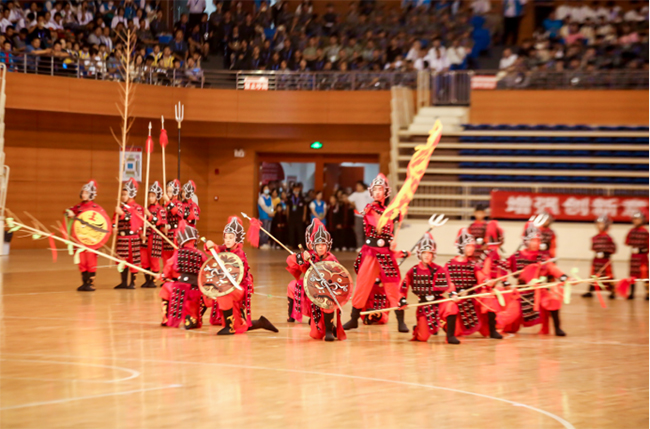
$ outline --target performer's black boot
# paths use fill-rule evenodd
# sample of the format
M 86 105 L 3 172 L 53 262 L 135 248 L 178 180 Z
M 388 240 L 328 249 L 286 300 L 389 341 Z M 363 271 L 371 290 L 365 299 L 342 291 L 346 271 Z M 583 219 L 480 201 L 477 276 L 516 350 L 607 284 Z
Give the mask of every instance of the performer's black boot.
M 263 316 L 260 316 L 260 318 L 256 320 L 252 321 L 252 326 L 248 329 L 250 330 L 263 329 L 274 332 L 279 332 L 279 331 L 268 319 Z
M 395 314 L 397 319 L 398 325 L 398 331 L 402 333 L 407 333 L 410 331 L 404 321 L 404 310 L 395 310 Z
M 495 339 L 503 339 L 502 335 L 498 333 L 496 326 L 496 313 L 492 312 L 488 312 L 488 320 L 489 324 L 490 338 Z
M 83 272 L 82 275 L 83 284 L 76 290 L 79 291 L 95 291 L 95 290 L 91 283 L 90 278 L 90 274 L 92 273 L 87 272 Z
M 588 292 L 587 292 L 583 294 L 582 293 L 582 297 L 587 298 L 589 298 L 593 296 L 592 292 L 596 289 L 594 287 L 592 283 L 592 285 L 590 285 Z
M 348 322 L 343 325 L 343 329 L 345 330 L 349 330 L 358 328 L 358 318 L 359 320 L 361 310 L 357 308 L 353 307 L 351 313 L 351 318 Z
M 89 287 L 91 291 L 95 291 L 94 282 L 94 278 L 96 274 L 95 272 L 87 272 L 87 277 L 88 287 Z
M 114 289 L 126 289 L 128 288 L 127 284 L 128 274 L 129 274 L 128 269 L 125 268 L 120 274 L 121 276 L 121 283 L 114 287 Z
M 288 315 L 287 322 L 291 323 L 295 322 L 295 320 L 292 316 L 293 313 L 294 299 L 290 298 L 288 298 Z
M 323 312 L 323 315 L 325 327 L 325 335 L 324 340 L 328 342 L 334 341 L 335 337 L 333 331 L 333 323 L 334 313 L 327 313 Z
M 232 335 L 235 333 L 234 324 L 234 319 L 233 312 L 232 308 L 227 310 L 223 310 L 223 315 L 226 326 L 217 333 L 217 335 Z
M 460 344 L 460 341 L 455 337 L 456 315 L 451 315 L 447 317 L 446 322 L 446 330 L 447 338 L 446 340 L 448 344 Z
M 635 283 L 633 283 L 630 285 L 630 289 L 629 294 L 627 298 L 628 300 L 632 300 L 634 299 L 635 287 Z
M 137 273 L 131 273 L 130 282 L 127 288 L 128 289 L 134 289 L 136 288 L 135 283 L 137 275 Z
M 566 334 L 560 327 L 560 325 L 559 310 L 552 310 L 554 311 L 550 311 L 553 320 L 555 332 L 556 337 L 557 336 L 566 336 Z
M 139 287 L 144 288 L 148 288 L 149 286 L 150 279 L 150 275 L 146 274 L 144 274 L 145 282 Z

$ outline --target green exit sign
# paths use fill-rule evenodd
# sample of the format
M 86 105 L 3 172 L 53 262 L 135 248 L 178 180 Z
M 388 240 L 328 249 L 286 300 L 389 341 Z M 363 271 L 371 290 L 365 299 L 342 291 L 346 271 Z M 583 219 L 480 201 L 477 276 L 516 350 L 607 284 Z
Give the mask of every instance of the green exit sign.
M 323 146 L 322 142 L 316 141 L 312 143 L 311 142 L 310 148 L 313 149 L 321 149 Z

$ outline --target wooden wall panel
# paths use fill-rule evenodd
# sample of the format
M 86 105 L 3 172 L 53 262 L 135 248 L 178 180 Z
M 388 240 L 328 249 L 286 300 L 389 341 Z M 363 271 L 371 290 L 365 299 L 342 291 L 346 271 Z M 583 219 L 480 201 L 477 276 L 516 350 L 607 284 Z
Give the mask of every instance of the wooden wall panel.
M 136 94 L 132 108 L 135 117 L 159 119 L 162 114 L 168 119 L 169 127 L 173 126 L 174 105 L 180 100 L 185 106 L 185 120 L 223 123 L 302 124 L 390 124 L 390 91 L 245 91 L 185 88 L 174 88 L 146 85 L 135 85 Z M 7 73 L 7 109 L 13 109 L 118 116 L 115 104 L 119 99 L 118 83 L 69 78 Z
M 566 90 L 540 91 L 540 90 L 485 91 L 475 90 L 471 94 L 470 123 L 507 124 L 577 124 L 600 125 L 647 125 L 649 108 L 648 99 L 649 94 L 647 90 L 604 90 L 600 91 Z

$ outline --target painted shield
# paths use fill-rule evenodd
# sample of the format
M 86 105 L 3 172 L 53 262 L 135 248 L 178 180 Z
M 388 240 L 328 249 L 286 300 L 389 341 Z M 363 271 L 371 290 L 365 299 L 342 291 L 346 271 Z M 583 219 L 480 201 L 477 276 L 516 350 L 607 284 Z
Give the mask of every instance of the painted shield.
M 346 268 L 337 262 L 329 261 L 322 261 L 314 264 L 316 269 L 312 265 L 307 271 L 305 275 L 304 286 L 306 294 L 311 301 L 317 306 L 326 310 L 333 310 L 337 308 L 336 300 L 342 306 L 352 297 L 353 285 L 352 278 Z
M 200 289 L 203 294 L 212 299 L 231 293 L 235 288 L 231 281 L 213 257 L 210 257 L 203 265 L 199 274 L 198 283 Z M 232 279 L 239 285 L 243 279 L 244 271 L 244 265 L 241 259 L 235 254 L 228 252 L 222 252 L 217 254 Z
M 80 213 L 73 218 L 73 223 L 71 229 L 72 236 L 80 243 L 92 249 L 100 249 L 108 240 L 112 231 L 112 227 L 111 222 L 107 214 L 101 209 L 90 208 Z

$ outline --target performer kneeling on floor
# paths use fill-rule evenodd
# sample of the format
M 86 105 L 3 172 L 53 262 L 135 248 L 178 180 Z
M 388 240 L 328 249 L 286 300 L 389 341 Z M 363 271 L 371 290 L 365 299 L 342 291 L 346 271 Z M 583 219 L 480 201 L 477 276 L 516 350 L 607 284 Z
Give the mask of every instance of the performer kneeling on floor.
M 296 321 L 302 322 L 303 316 L 311 318 L 311 306 L 305 294 L 303 276 L 307 268 L 303 271 L 304 261 L 301 253 L 296 253 L 288 256 L 286 260 L 287 264 L 286 270 L 295 278 L 288 285 L 287 289 L 288 309 L 288 313 L 287 322 L 292 323 Z M 311 241 L 316 219 L 315 218 L 307 228 L 305 234 L 305 240 L 308 252 L 313 250 L 313 244 Z
M 518 300 L 497 316 L 498 325 L 503 326 L 503 333 L 517 333 L 522 324 L 525 328 L 542 323 L 540 334 L 549 334 L 549 316 L 552 318 L 556 336 L 565 336 L 566 334 L 560 327 L 560 315 L 559 311 L 562 305 L 563 292 L 560 284 L 547 289 L 537 289 L 533 291 L 527 291 L 519 294 Z M 525 285 L 534 279 L 553 276 L 563 282 L 569 278 L 552 262 L 546 262 L 549 258 L 548 252 L 540 251 L 541 236 L 540 231 L 532 222 L 528 222 L 523 239 L 525 249 L 517 251 L 509 257 L 508 264 L 511 272 L 524 270 L 518 277 L 518 285 Z
M 251 299 L 253 292 L 253 279 L 250 273 L 246 256 L 243 250 L 245 231 L 241 221 L 238 217 L 232 216 L 224 229 L 223 236 L 224 244 L 220 246 L 211 241 L 207 241 L 205 247 L 208 252 L 212 250 L 218 254 L 226 252 L 237 256 L 243 266 L 241 275 L 242 279 L 237 288 L 233 286 L 232 291 L 213 300 L 210 324 L 219 324 L 224 327 L 216 335 L 230 335 L 243 333 L 260 328 L 274 332 L 278 332 L 277 328 L 267 319 L 263 316 L 256 320 L 251 320 Z
M 197 230 L 181 221 L 176 231 L 175 243 L 179 246 L 165 264 L 162 277 L 166 280 L 160 292 L 163 316 L 161 326 L 180 327 L 186 329 L 195 329 L 202 327 L 202 315 L 205 310 L 202 294 L 198 286 L 198 276 L 203 264 L 207 259 L 206 255 L 197 248 L 196 242 L 200 238 Z
M 345 330 L 358 328 L 358 320 L 378 277 L 384 286 L 390 307 L 398 307 L 400 298 L 400 274 L 398 264 L 396 260 L 396 253 L 405 254 L 405 252 L 394 252 L 394 225 L 401 219 L 395 219 L 384 226 L 380 232 L 376 227 L 379 218 L 386 209 L 385 200 L 391 194 L 386 177 L 380 173 L 373 181 L 368 189 L 374 201 L 366 206 L 363 217 L 365 240 L 355 263 L 355 269 L 357 273 L 357 288 L 352 301 L 353 306 L 350 319 L 344 326 Z M 404 321 L 404 310 L 395 310 L 399 332 L 410 332 Z
M 450 282 L 445 268 L 433 263 L 437 249 L 436 241 L 428 231 L 417 245 L 416 250 L 420 263 L 408 270 L 401 285 L 401 293 L 400 306 L 407 306 L 406 298 L 409 287 L 418 298 L 420 303 L 438 300 L 444 298 L 443 294 L 449 289 Z M 438 304 L 434 304 L 418 307 L 416 315 L 417 325 L 413 327 L 413 334 L 412 341 L 427 341 L 431 334 L 436 335 L 440 329 L 442 321 L 446 321 L 447 344 L 461 344 L 455 335 L 455 330 L 458 311 L 458 305 L 454 302 L 444 302 Z M 456 291 L 451 291 L 451 297 L 458 298 Z

